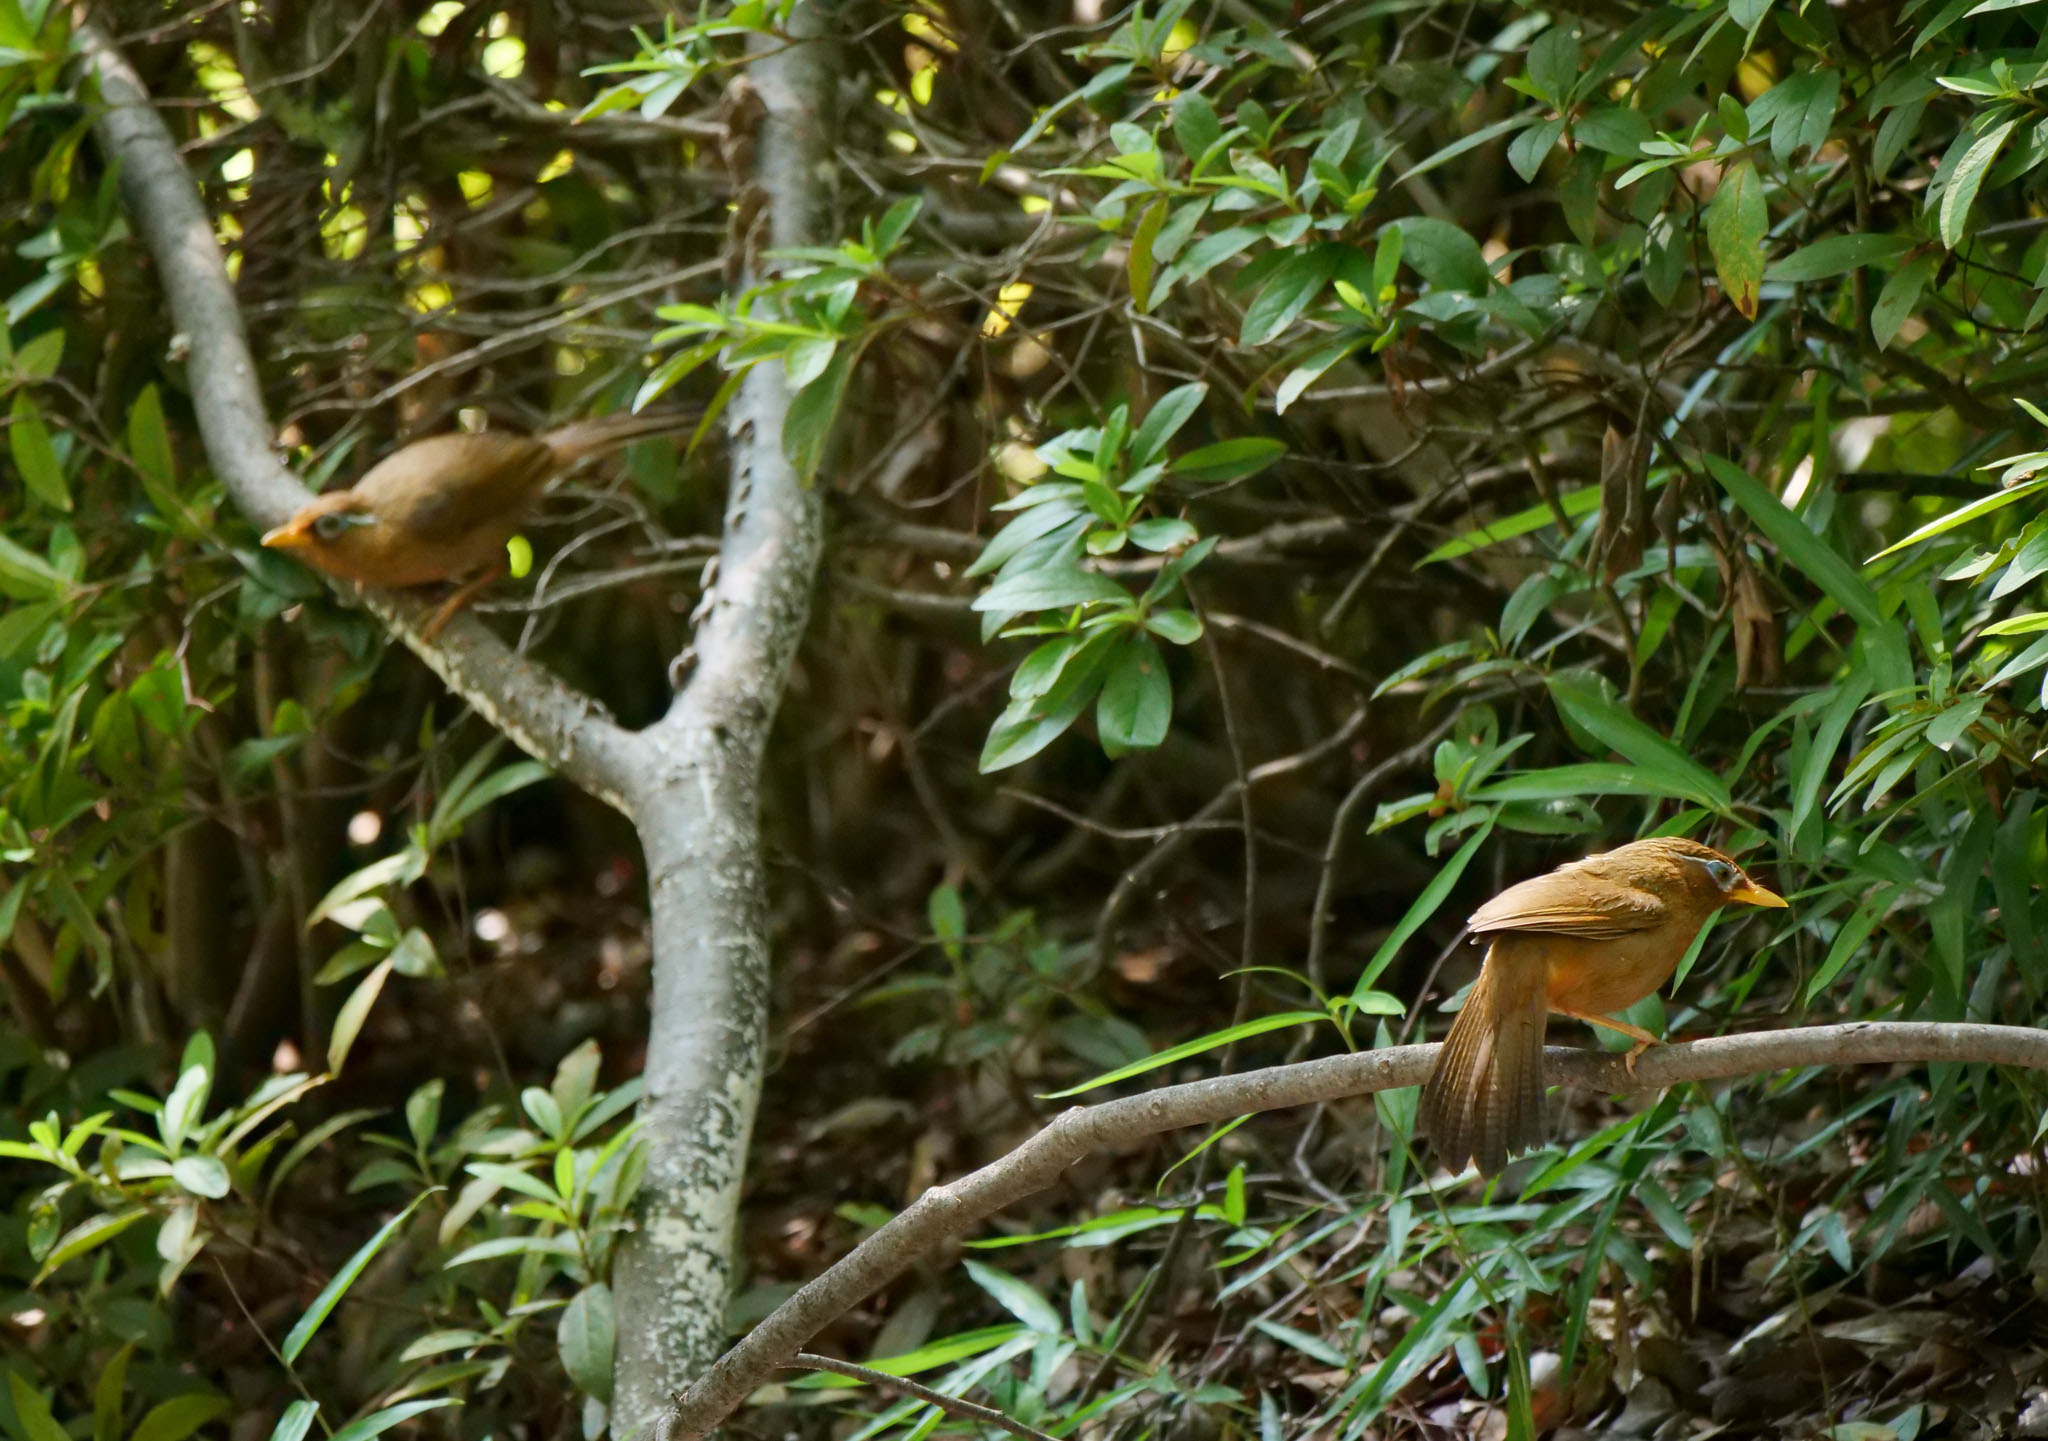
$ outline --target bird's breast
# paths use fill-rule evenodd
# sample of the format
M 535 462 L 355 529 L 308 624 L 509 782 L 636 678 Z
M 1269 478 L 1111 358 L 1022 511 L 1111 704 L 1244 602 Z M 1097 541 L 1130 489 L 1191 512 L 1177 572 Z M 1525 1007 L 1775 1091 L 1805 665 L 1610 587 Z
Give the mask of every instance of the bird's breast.
M 1624 1010 L 1660 988 L 1672 974 L 1690 942 L 1690 935 L 1677 935 L 1669 924 L 1613 938 L 1598 940 L 1549 936 L 1544 957 L 1547 974 L 1547 995 L 1552 1008 L 1606 1014 Z

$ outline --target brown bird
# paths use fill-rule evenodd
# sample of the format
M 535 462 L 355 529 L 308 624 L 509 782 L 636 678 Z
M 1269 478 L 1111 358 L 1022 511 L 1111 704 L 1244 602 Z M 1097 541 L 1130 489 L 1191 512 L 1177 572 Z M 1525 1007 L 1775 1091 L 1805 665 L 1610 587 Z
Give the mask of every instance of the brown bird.
M 1703 844 L 1676 837 L 1639 840 L 1510 887 L 1470 916 L 1472 934 L 1492 938 L 1479 974 L 1422 1091 L 1421 1115 L 1434 1152 L 1455 1170 L 1471 1159 L 1483 1175 L 1498 1174 L 1512 1154 L 1542 1145 L 1546 1138 L 1543 1050 L 1547 1012 L 1563 1014 L 1628 1035 L 1638 1042 L 1627 1057 L 1628 1068 L 1658 1038 L 1606 1014 L 1623 1010 L 1657 990 L 1672 974 L 1710 914 L 1726 903 L 1785 908 L 1786 900 L 1754 883 L 1734 861 Z
M 376 587 L 411 587 L 483 572 L 479 580 L 457 592 L 427 627 L 430 636 L 506 564 L 506 545 L 530 504 L 550 481 L 579 462 L 647 435 L 674 430 L 685 423 L 672 412 L 624 414 L 571 424 L 534 437 L 501 431 L 446 434 L 413 442 L 384 459 L 347 490 L 325 492 L 261 539 L 264 546 L 291 552 L 304 563 L 327 574 Z

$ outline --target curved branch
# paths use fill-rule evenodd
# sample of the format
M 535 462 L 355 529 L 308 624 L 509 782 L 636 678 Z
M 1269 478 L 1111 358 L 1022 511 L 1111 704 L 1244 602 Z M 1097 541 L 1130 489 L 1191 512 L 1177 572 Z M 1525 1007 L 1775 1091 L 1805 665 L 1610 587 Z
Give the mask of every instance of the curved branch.
M 964 1177 L 932 1189 L 771 1313 L 682 1396 L 664 1419 L 662 1441 L 693 1441 L 707 1435 L 821 1329 L 884 1286 L 945 1238 L 959 1235 L 998 1211 L 1055 1183 L 1069 1166 L 1094 1151 L 1182 1127 L 1217 1124 L 1239 1116 L 1417 1085 L 1426 1078 L 1440 1046 L 1428 1043 L 1333 1057 L 1157 1089 L 1138 1095 L 1065 1111 L 1010 1154 Z M 1944 1061 L 2001 1064 L 2048 1070 L 2048 1030 L 1980 1024 L 1866 1022 L 1755 1033 L 1660 1045 L 1642 1055 L 1632 1076 L 1620 1056 L 1554 1046 L 1545 1051 L 1551 1081 L 1609 1092 L 1626 1092 L 1822 1065 Z
M 282 523 L 312 496 L 273 453 L 268 419 L 238 304 L 207 213 L 171 135 L 134 70 L 99 27 L 87 22 L 73 34 L 83 68 L 96 82 L 104 107 L 95 124 L 100 145 L 119 170 L 122 194 L 158 270 L 177 330 L 190 345 L 188 370 L 195 413 L 210 463 L 242 513 L 261 530 Z M 600 705 L 544 668 L 517 654 L 478 621 L 460 616 L 437 645 L 422 639 L 423 604 L 408 595 L 377 594 L 368 605 L 459 695 L 530 754 L 593 794 L 631 815 L 627 798 L 637 749 L 634 737 L 614 724 Z

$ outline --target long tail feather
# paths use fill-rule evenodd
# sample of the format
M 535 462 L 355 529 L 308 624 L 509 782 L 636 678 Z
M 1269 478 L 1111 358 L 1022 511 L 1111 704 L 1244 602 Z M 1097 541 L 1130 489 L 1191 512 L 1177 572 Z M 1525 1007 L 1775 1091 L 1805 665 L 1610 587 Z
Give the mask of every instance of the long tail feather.
M 1422 1094 L 1421 1118 L 1432 1149 L 1446 1165 L 1459 1170 L 1470 1159 L 1485 1176 L 1499 1173 L 1511 1155 L 1543 1144 L 1546 1132 L 1542 1047 L 1546 1015 L 1543 966 L 1531 958 L 1506 955 L 1498 942 L 1489 951 L 1480 974 L 1450 1032 Z
M 699 413 L 675 408 L 633 414 L 624 412 L 569 424 L 547 432 L 542 438 L 554 453 L 556 466 L 564 469 L 578 462 L 643 437 L 689 429 L 697 423 Z

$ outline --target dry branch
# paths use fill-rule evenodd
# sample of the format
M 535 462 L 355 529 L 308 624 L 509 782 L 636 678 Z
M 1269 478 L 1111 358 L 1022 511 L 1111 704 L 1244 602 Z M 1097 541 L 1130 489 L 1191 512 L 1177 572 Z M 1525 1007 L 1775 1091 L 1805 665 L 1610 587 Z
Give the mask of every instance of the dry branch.
M 1162 1088 L 1139 1095 L 1067 1110 L 1008 1155 L 964 1177 L 932 1189 L 771 1313 L 680 1398 L 662 1422 L 661 1441 L 694 1441 L 709 1434 L 824 1327 L 876 1292 L 943 1240 L 962 1234 L 996 1212 L 1055 1183 L 1067 1168 L 1091 1152 L 1186 1126 L 1212 1125 L 1246 1115 L 1421 1084 L 1440 1048 L 1428 1043 L 1333 1057 Z M 1937 1061 L 2001 1064 L 2048 1070 L 2048 1030 L 1961 1023 L 1863 1022 L 1730 1036 L 1658 1046 L 1642 1056 L 1632 1077 L 1619 1056 L 1554 1046 L 1545 1052 L 1551 1081 L 1607 1092 L 1635 1091 L 1817 1066 Z

